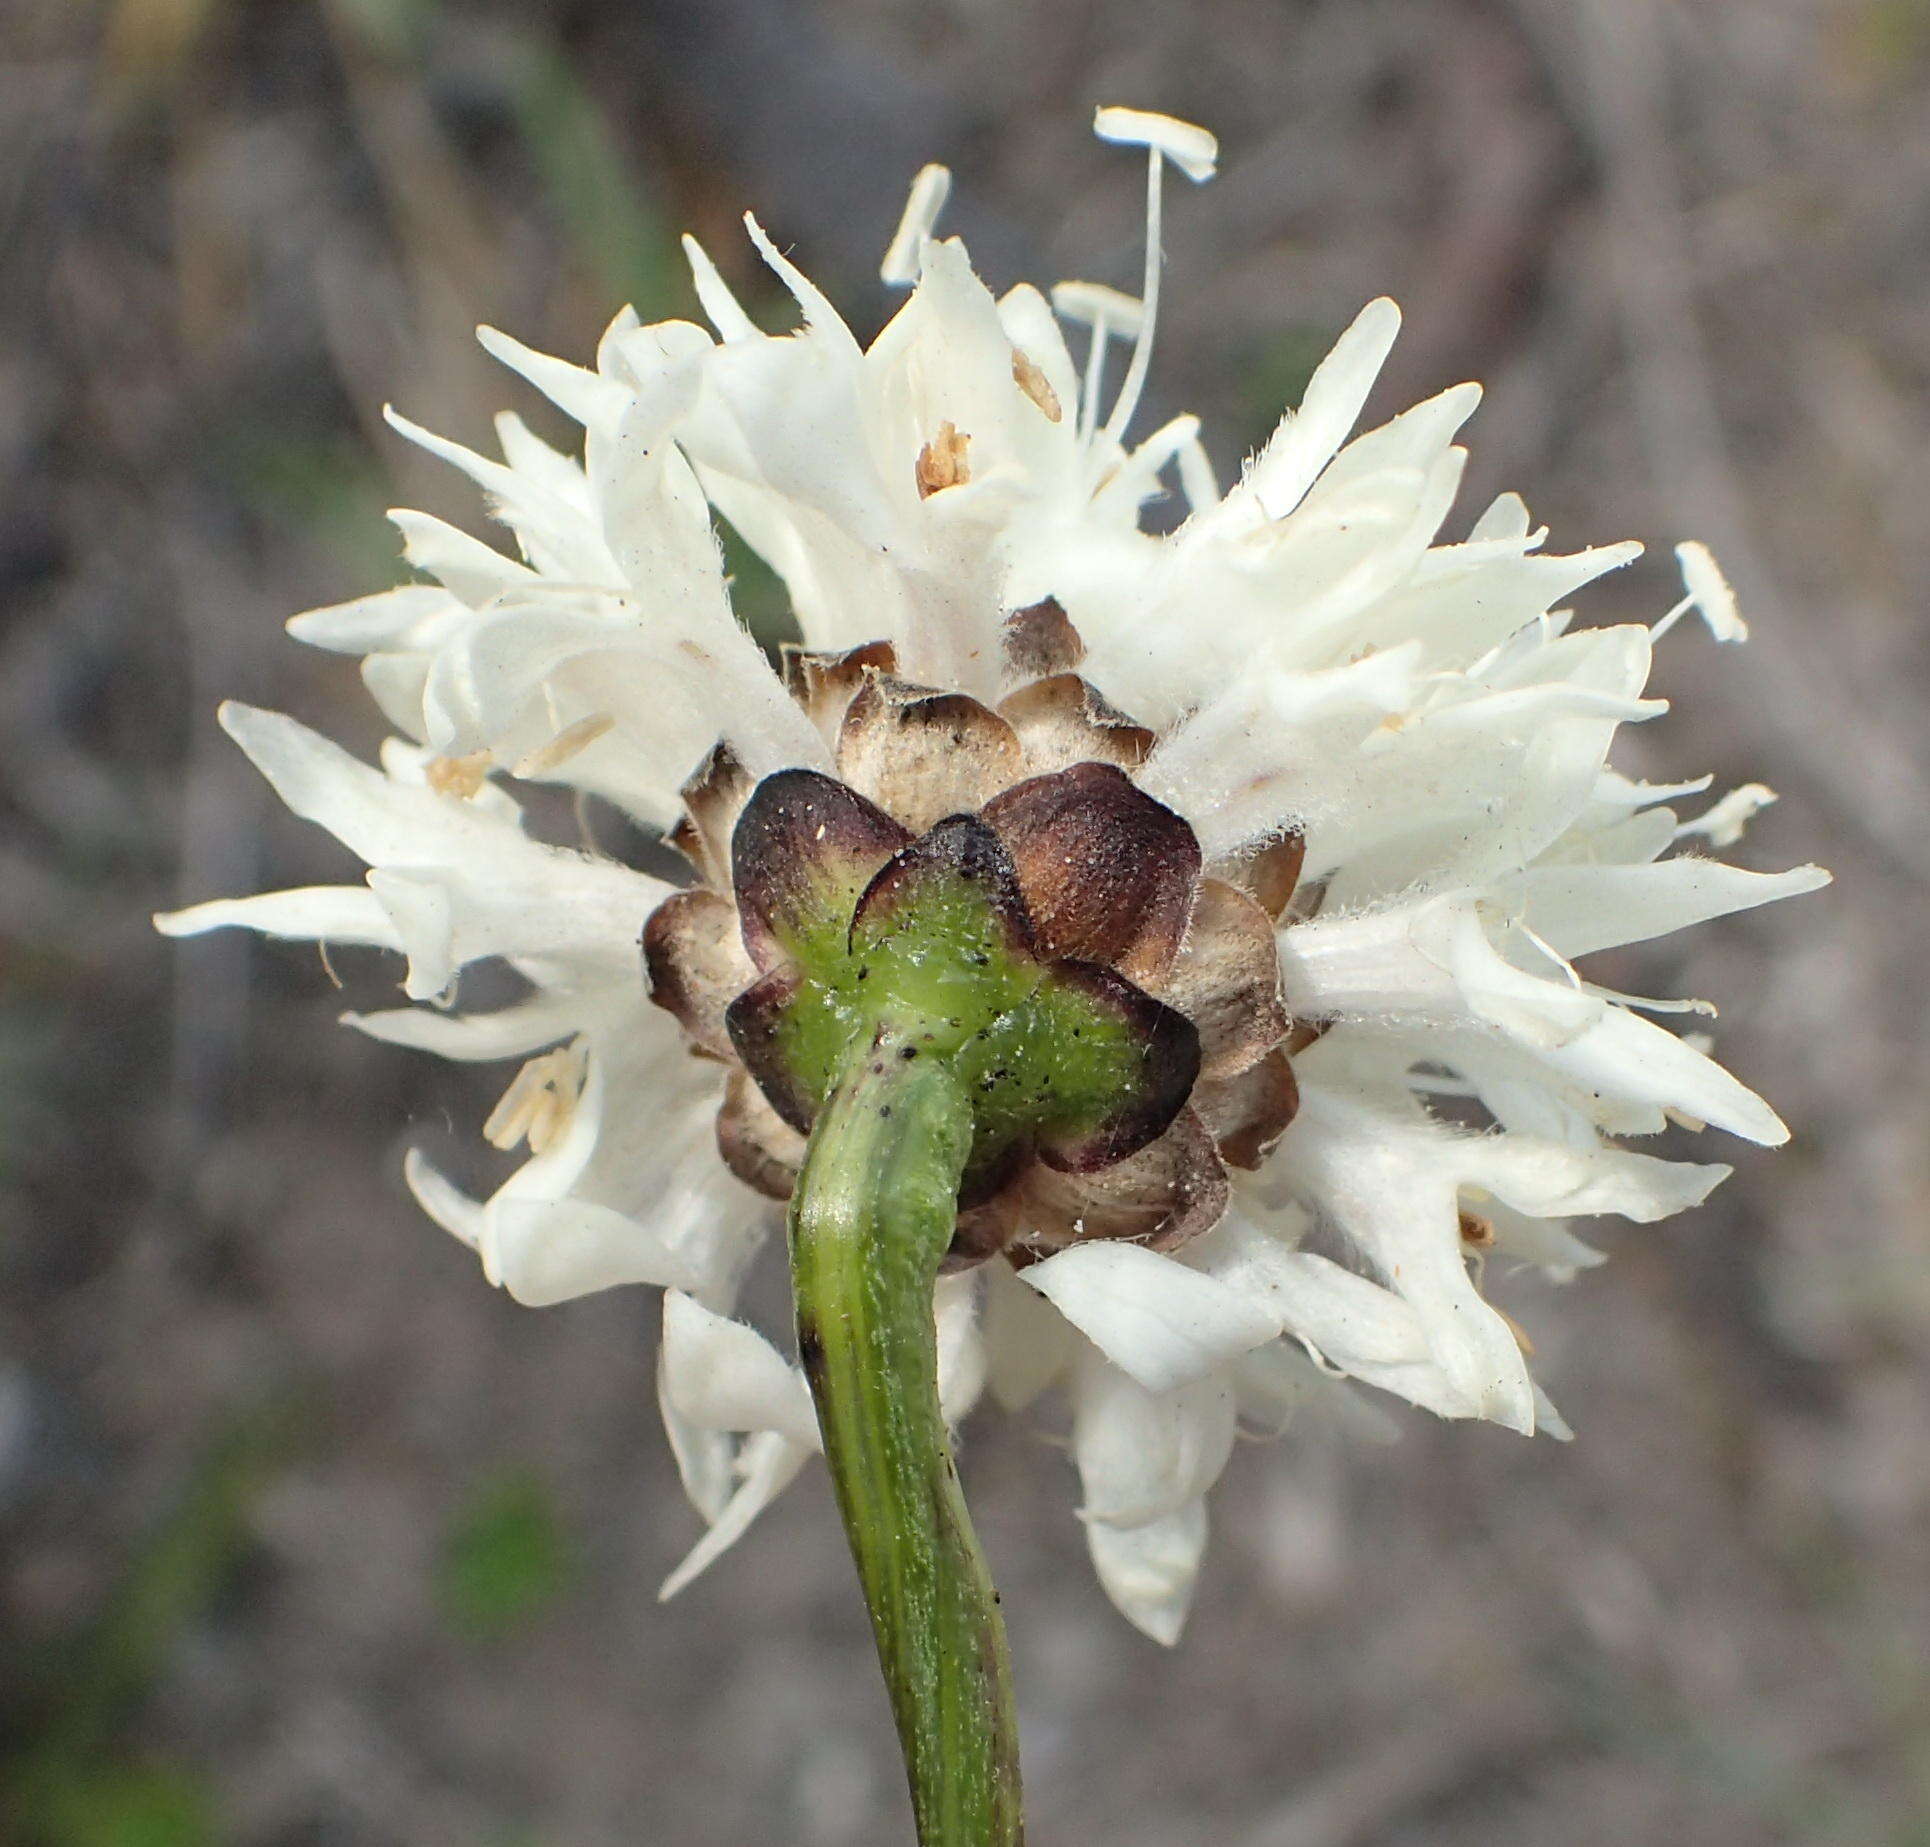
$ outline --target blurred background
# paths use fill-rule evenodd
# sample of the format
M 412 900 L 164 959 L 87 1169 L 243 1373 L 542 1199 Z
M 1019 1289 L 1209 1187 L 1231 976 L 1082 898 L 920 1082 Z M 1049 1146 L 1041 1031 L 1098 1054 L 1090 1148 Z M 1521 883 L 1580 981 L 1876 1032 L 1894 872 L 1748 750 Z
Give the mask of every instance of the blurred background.
M 1219 130 L 1223 177 L 1170 197 L 1168 308 L 1147 421 L 1198 409 L 1224 480 L 1365 298 L 1391 291 L 1409 313 L 1377 413 L 1471 375 L 1488 380 L 1465 507 L 1518 486 L 1564 546 L 1636 535 L 1654 552 L 1584 600 L 1594 620 L 1649 619 L 1676 599 L 1668 544 L 1709 539 L 1755 624 L 1745 651 L 1677 629 L 1657 663 L 1679 715 L 1641 728 L 1623 768 L 1780 790 L 1735 857 L 1760 868 L 1826 859 L 1835 889 L 1622 957 L 1602 979 L 1722 1002 L 1724 1056 L 1797 1126 L 1780 1156 L 1725 1146 L 1740 1171 L 1703 1212 L 1660 1228 L 1601 1227 L 1612 1263 L 1568 1291 L 1518 1283 L 1509 1298 L 1581 1440 L 1567 1448 L 1393 1411 L 1394 1441 L 1335 1425 L 1235 1456 L 1190 1632 L 1169 1657 L 1112 1615 L 1085 1564 L 1069 1463 L 1049 1431 L 984 1417 L 965 1463 L 1013 1625 L 1036 1840 L 1122 1847 L 1342 1847 L 1348 1843 L 1930 1843 L 1930 1050 L 1925 1016 L 1930 558 L 1930 0 L 922 0 L 7 0 L 0 45 L 0 1834 L 5 1847 L 599 1847 L 619 1843 L 895 1847 L 909 1832 L 885 1709 L 827 1493 L 811 1477 L 677 1604 L 654 1588 L 695 1535 L 652 1405 L 653 1297 L 625 1292 L 538 1314 L 496 1295 L 402 1192 L 403 1147 L 466 1148 L 502 1080 L 368 1043 L 332 1024 L 343 1004 L 379 1005 L 394 970 L 279 944 L 159 941 L 147 913 L 188 899 L 354 875 L 345 852 L 278 809 L 213 724 L 224 694 L 289 710 L 366 751 L 379 730 L 349 663 L 289 643 L 286 615 L 395 581 L 394 502 L 480 524 L 468 489 L 381 427 L 382 401 L 478 445 L 496 408 L 545 409 L 473 345 L 477 320 L 575 356 L 626 299 L 648 319 L 695 313 L 673 234 L 694 228 L 747 299 L 782 317 L 735 221 L 748 204 L 869 333 L 888 309 L 875 264 L 920 161 L 953 165 L 958 229 L 990 279 L 1137 281 L 1141 167 L 1089 139 L 1096 101 L 1158 106 Z

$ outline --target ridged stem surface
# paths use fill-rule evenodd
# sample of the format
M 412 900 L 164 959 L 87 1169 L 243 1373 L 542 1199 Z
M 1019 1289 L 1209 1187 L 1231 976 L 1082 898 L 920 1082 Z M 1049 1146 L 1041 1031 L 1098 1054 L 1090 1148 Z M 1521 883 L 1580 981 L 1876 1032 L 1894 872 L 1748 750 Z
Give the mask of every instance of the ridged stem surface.
M 943 1062 L 883 1033 L 854 1058 L 816 1121 L 790 1213 L 792 1271 L 800 1353 L 814 1395 L 828 1464 L 869 1612 L 904 1754 L 921 1847 L 1020 1847 L 1023 1841 L 1017 1733 L 1008 1651 L 997 1596 L 966 1510 L 939 1401 L 933 1287 L 952 1232 L 973 1123 L 966 1096 Z

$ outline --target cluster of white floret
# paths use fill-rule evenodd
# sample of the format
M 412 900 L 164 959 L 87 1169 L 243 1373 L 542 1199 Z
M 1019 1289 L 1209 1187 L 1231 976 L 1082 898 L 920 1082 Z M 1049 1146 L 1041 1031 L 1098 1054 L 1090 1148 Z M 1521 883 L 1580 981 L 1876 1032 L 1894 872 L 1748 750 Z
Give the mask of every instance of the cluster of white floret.
M 741 1277 L 778 1215 L 726 1172 L 712 1140 L 722 1068 L 687 1054 L 675 1022 L 645 999 L 637 930 L 671 888 L 608 858 L 538 843 L 524 829 L 518 782 L 560 783 L 658 829 L 676 818 L 681 783 L 721 739 L 753 774 L 826 764 L 826 747 L 735 615 L 716 532 L 724 520 L 781 576 L 806 644 L 826 650 L 888 638 L 908 679 L 996 698 L 1003 617 L 1051 597 L 1086 641 L 1085 677 L 1160 739 L 1136 780 L 1190 823 L 1210 859 L 1294 828 L 1306 839 L 1302 891 L 1278 938 L 1285 1003 L 1325 1031 L 1296 1056 L 1300 1115 L 1212 1232 L 1169 1255 L 1121 1242 L 1081 1244 L 1019 1272 L 998 1262 L 939 1283 L 942 1397 L 958 1419 L 987 1391 L 1011 1409 L 1064 1392 L 1093 1561 L 1119 1608 L 1163 1641 L 1178 1634 L 1206 1537 L 1205 1500 L 1242 1422 L 1276 1430 L 1307 1395 L 1353 1379 L 1440 1413 L 1565 1434 L 1509 1318 L 1484 1299 L 1484 1271 L 1515 1263 L 1563 1277 L 1598 1260 L 1567 1221 L 1600 1213 L 1651 1222 L 1700 1202 L 1727 1172 L 1622 1147 L 1673 1122 L 1776 1144 L 1787 1132 L 1767 1104 L 1654 1014 L 1696 1006 L 1612 994 L 1576 971 L 1577 959 L 1823 884 L 1815 868 L 1760 875 L 1714 861 L 1768 791 L 1740 789 L 1684 822 L 1672 807 L 1708 786 L 1636 783 L 1606 765 L 1615 730 L 1666 709 L 1644 693 L 1656 634 L 1689 607 L 1724 641 L 1743 635 L 1709 554 L 1680 547 L 1688 598 L 1658 627 L 1572 628 L 1562 603 L 1637 547 L 1548 555 L 1520 499 L 1506 494 L 1445 543 L 1477 387 L 1459 386 L 1348 442 L 1399 321 L 1391 302 L 1370 303 L 1314 375 L 1301 405 L 1223 493 L 1189 416 L 1127 446 L 1152 344 L 1161 169 L 1211 175 L 1212 137 L 1166 118 L 1106 110 L 1099 133 L 1149 148 L 1149 267 L 1141 299 L 1083 284 L 991 294 L 957 242 L 932 235 L 946 176 L 922 174 L 885 268 L 912 292 L 869 349 L 753 221 L 750 236 L 803 315 L 794 331 L 760 331 L 694 242 L 686 245 L 709 327 L 618 316 L 586 370 L 484 331 L 484 345 L 583 426 L 580 459 L 499 418 L 500 461 L 391 420 L 474 480 L 515 540 L 511 556 L 420 512 L 395 514 L 417 582 L 294 619 L 298 639 L 352 656 L 396 734 L 373 768 L 286 717 L 230 705 L 222 722 L 287 803 L 368 862 L 365 882 L 207 903 L 163 921 L 176 934 L 232 925 L 406 956 L 406 1008 L 349 1017 L 366 1034 L 461 1061 L 524 1060 L 483 1133 L 529 1157 L 488 1200 L 469 1198 L 417 1155 L 408 1180 L 429 1214 L 479 1253 L 490 1280 L 539 1305 L 630 1282 L 664 1289 L 661 1405 L 687 1489 L 710 1529 L 668 1589 L 702 1569 L 795 1475 L 819 1441 L 803 1378 L 768 1338 L 733 1318 Z M 497 1012 L 460 1007 L 461 971 L 487 958 L 515 969 L 528 993 Z M 1191 510 L 1166 535 L 1140 525 L 1171 479 Z M 1107 401 L 1107 363 L 1126 352 L 1124 383 Z

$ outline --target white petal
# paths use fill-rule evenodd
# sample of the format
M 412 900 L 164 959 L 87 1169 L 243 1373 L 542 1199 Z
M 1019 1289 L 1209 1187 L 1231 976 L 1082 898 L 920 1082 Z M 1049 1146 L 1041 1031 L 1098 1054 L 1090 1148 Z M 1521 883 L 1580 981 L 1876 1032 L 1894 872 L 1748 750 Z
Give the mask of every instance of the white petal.
M 374 893 L 362 887 L 327 886 L 289 889 L 232 900 L 217 900 L 154 916 L 154 927 L 166 936 L 185 937 L 224 927 L 248 928 L 272 937 L 372 945 L 392 949 L 401 948 L 401 939 Z
M 546 1201 L 506 1198 L 499 1194 L 486 1208 L 483 1254 L 487 1278 L 526 1306 L 544 1307 L 629 1283 L 673 1287 L 696 1280 L 687 1259 L 671 1248 L 655 1226 L 582 1199 Z
M 1460 1418 L 1483 1415 L 1474 1396 L 1448 1376 L 1435 1357 L 1419 1314 L 1399 1295 L 1316 1254 L 1291 1249 L 1258 1227 L 1230 1219 L 1216 1235 L 1215 1271 L 1240 1287 L 1268 1298 L 1289 1333 L 1327 1365 L 1364 1384 L 1390 1392 L 1443 1417 Z
M 411 1148 L 405 1156 L 404 1167 L 405 1180 L 418 1203 L 432 1220 L 472 1250 L 480 1250 L 484 1236 L 485 1208 L 448 1181 L 419 1150 Z
M 717 270 L 714 263 L 694 237 L 685 233 L 680 242 L 692 273 L 693 281 L 700 303 L 721 338 L 727 341 L 751 340 L 761 337 L 755 324 L 744 311 Z
M 1762 1145 L 1779 1146 L 1789 1139 L 1789 1130 L 1761 1097 L 1681 1038 L 1619 1006 L 1610 1006 L 1594 1027 L 1569 1044 L 1542 1054 L 1547 1064 L 1584 1090 L 1674 1111 L 1700 1122 L 1708 1123 Z
M 1282 993 L 1291 1011 L 1305 1017 L 1414 1015 L 1451 1021 L 1476 1020 L 1541 1049 L 1571 1042 L 1600 1019 L 1608 1004 L 1568 981 L 1531 974 L 1508 961 L 1491 943 L 1479 907 L 1464 895 L 1454 894 L 1351 916 L 1322 917 L 1284 932 L 1281 938 Z
M 1326 1214 L 1370 1260 L 1379 1274 L 1415 1308 L 1432 1356 L 1472 1413 L 1526 1433 L 1532 1429 L 1532 1397 L 1524 1358 L 1506 1322 L 1480 1297 L 1467 1270 L 1460 1230 L 1456 1175 L 1432 1149 L 1404 1133 L 1401 1119 L 1309 1082 L 1303 1090 L 1301 1111 L 1282 1144 L 1278 1162 L 1283 1181 Z
M 697 1426 L 682 1416 L 671 1399 L 662 1345 L 660 1341 L 656 1371 L 657 1395 L 660 1415 L 686 1497 L 708 1525 L 715 1525 L 727 1506 L 734 1487 L 734 1464 L 739 1443 L 734 1433 Z
M 855 351 L 856 343 L 843 320 L 829 300 L 801 270 L 779 251 L 754 215 L 745 213 L 745 226 L 760 255 L 796 301 L 808 327 L 829 338 L 837 345 Z
M 392 509 L 388 516 L 403 537 L 405 558 L 417 569 L 434 578 L 469 607 L 478 608 L 510 590 L 537 583 L 537 574 L 481 541 L 434 516 L 406 509 Z
M 460 615 L 460 604 L 445 590 L 434 585 L 408 584 L 395 589 L 333 605 L 306 611 L 287 620 L 288 633 L 306 644 L 333 652 L 360 654 L 410 645 L 423 626 L 450 612 Z
M 493 328 L 482 325 L 476 329 L 479 343 L 497 360 L 526 379 L 575 421 L 586 426 L 620 416 L 629 395 L 619 386 L 595 372 L 535 351 Z
M 378 1040 L 464 1062 L 484 1062 L 525 1055 L 576 1035 L 596 1008 L 594 998 L 570 996 L 542 997 L 487 1013 L 459 1014 L 419 1006 L 370 1014 L 344 1013 L 339 1021 Z
M 1725 1165 L 1671 1161 L 1615 1147 L 1578 1148 L 1519 1134 L 1444 1138 L 1443 1155 L 1464 1183 L 1478 1185 L 1521 1212 L 1539 1218 L 1614 1214 L 1641 1223 L 1655 1222 L 1701 1204 L 1732 1170 Z
M 230 701 L 220 707 L 219 720 L 294 813 L 323 826 L 370 865 L 447 863 L 478 848 L 500 850 L 507 830 L 480 810 L 466 809 L 458 798 L 440 796 L 427 789 L 402 786 L 354 758 L 327 739 L 287 717 Z
M 808 1450 L 822 1446 L 817 1418 L 805 1379 L 762 1334 L 744 1323 L 714 1314 L 681 1290 L 672 1289 L 665 1299 L 663 1334 L 666 1392 L 680 1415 L 695 1426 L 737 1431 L 775 1430 Z
M 1204 1499 L 1196 1499 L 1159 1520 L 1124 1528 L 1097 1521 L 1087 1523 L 1087 1542 L 1098 1578 L 1111 1601 L 1133 1624 L 1152 1639 L 1168 1647 L 1176 1644 L 1188 1613 L 1208 1535 L 1208 1522 Z
M 1136 1245 L 1103 1240 L 1073 1246 L 1021 1271 L 1019 1279 L 1045 1297 L 1116 1365 L 1150 1392 L 1161 1393 L 1203 1379 L 1233 1358 L 1277 1336 L 1280 1323 L 1264 1309 L 1178 1261 Z
M 513 529 L 533 565 L 541 571 L 575 583 L 619 587 L 622 579 L 596 527 L 586 512 L 519 470 L 487 458 L 418 426 L 390 407 L 384 407 L 385 420 L 403 436 L 461 471 L 484 490 L 494 512 Z
M 1081 1354 L 1073 1383 L 1073 1447 L 1083 1486 L 1082 1518 L 1129 1526 L 1164 1517 L 1204 1492 L 1218 1477 L 1228 1457 L 1235 1432 L 1236 1410 L 1230 1377 L 1211 1378 L 1161 1394 L 1150 1393 L 1093 1349 Z
M 1659 936 L 1744 909 L 1820 889 L 1831 881 L 1827 871 L 1811 864 L 1780 873 L 1757 873 L 1717 861 L 1680 855 L 1652 866 L 1570 865 L 1531 868 L 1519 881 L 1529 925 L 1560 954 L 1571 957 Z
M 741 1538 L 758 1514 L 793 1481 L 811 1452 L 773 1432 L 762 1432 L 746 1441 L 736 1465 L 741 1481 L 719 1518 L 659 1589 L 659 1600 L 668 1602 Z
M 419 652 L 369 653 L 360 664 L 360 677 L 382 717 L 408 738 L 419 740 L 427 735 L 423 709 L 423 697 L 432 655 Z M 461 613 L 466 620 L 470 613 L 464 608 Z
M 1519 495 L 1512 492 L 1504 492 L 1495 499 L 1476 521 L 1469 534 L 1470 542 L 1504 538 L 1527 540 L 1530 530 L 1530 516 L 1525 503 Z
M 1284 419 L 1228 501 L 1251 498 L 1269 519 L 1280 519 L 1293 510 L 1331 459 L 1355 423 L 1399 331 L 1401 314 L 1393 302 L 1382 297 L 1368 304 L 1313 373 L 1298 411 Z

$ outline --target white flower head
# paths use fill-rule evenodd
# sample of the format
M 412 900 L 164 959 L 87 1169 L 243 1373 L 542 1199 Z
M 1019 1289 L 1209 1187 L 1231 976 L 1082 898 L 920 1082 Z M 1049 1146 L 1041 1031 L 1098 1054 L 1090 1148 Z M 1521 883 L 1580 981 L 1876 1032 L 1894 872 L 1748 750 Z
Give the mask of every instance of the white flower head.
M 1304 1397 L 1351 1379 L 1449 1416 L 1566 1434 L 1486 1281 L 1498 1258 L 1566 1277 L 1598 1260 L 1568 1222 L 1606 1212 L 1646 1223 L 1698 1203 L 1727 1172 L 1626 1147 L 1674 1122 L 1773 1145 L 1788 1133 L 1768 1105 L 1665 1021 L 1691 1004 L 1630 999 L 1586 978 L 1585 957 L 1826 883 L 1819 869 L 1749 873 L 1675 844 L 1730 845 L 1770 792 L 1752 784 L 1684 823 L 1669 804 L 1708 785 L 1647 786 L 1607 766 L 1616 731 L 1666 709 L 1646 693 L 1653 639 L 1691 607 L 1723 641 L 1744 636 L 1734 594 L 1704 547 L 1678 548 L 1688 595 L 1657 627 L 1572 628 L 1564 602 L 1637 548 L 1551 555 L 1512 494 L 1445 541 L 1477 390 L 1461 386 L 1348 440 L 1400 322 L 1390 302 L 1370 303 L 1225 495 L 1189 416 L 1130 440 L 1154 344 L 1163 169 L 1209 178 L 1219 150 L 1205 130 L 1135 110 L 1100 110 L 1095 132 L 1148 150 L 1148 256 L 1139 297 L 1084 283 L 993 296 L 937 225 L 950 175 L 921 172 L 883 270 L 911 293 L 869 348 L 752 220 L 749 236 L 802 312 L 795 332 L 761 332 L 696 244 L 685 241 L 709 328 L 618 315 L 585 369 L 484 331 L 485 346 L 583 426 L 581 455 L 558 453 L 506 415 L 496 461 L 392 420 L 473 478 L 515 543 L 504 553 L 418 512 L 394 515 L 418 582 L 294 619 L 299 639 L 352 655 L 397 736 L 372 768 L 284 717 L 228 707 L 222 722 L 286 801 L 368 862 L 366 883 L 216 901 L 159 920 L 174 935 L 226 926 L 396 951 L 408 1005 L 349 1021 L 390 1042 L 511 1067 L 484 1136 L 529 1158 L 489 1200 L 470 1199 L 416 1155 L 407 1176 L 427 1212 L 477 1251 L 491 1280 L 532 1304 L 640 1281 L 666 1290 L 660 1398 L 681 1475 L 710 1530 L 666 1590 L 703 1569 L 798 1472 L 818 1443 L 799 1369 L 733 1313 L 741 1280 L 793 1179 L 817 1099 L 787 1026 L 816 964 L 889 927 L 892 891 L 938 864 L 984 883 L 1044 1035 L 1093 1020 L 1145 1053 L 1128 1105 L 985 1139 L 934 1305 L 946 1416 L 1066 1393 L 1092 1557 L 1109 1595 L 1149 1635 L 1178 1635 L 1207 1535 L 1205 1502 L 1241 1419 L 1275 1429 Z M 515 787 L 533 780 L 606 800 L 684 852 L 684 887 L 529 837 Z M 723 520 L 779 573 L 803 639 L 774 669 L 735 616 L 715 532 Z M 463 970 L 488 957 L 517 971 L 525 997 L 494 1012 L 464 1008 Z M 1190 512 L 1164 537 L 1142 530 L 1141 510 L 1176 485 Z M 989 1056 L 973 1068 L 994 1100 L 1018 1080 Z

